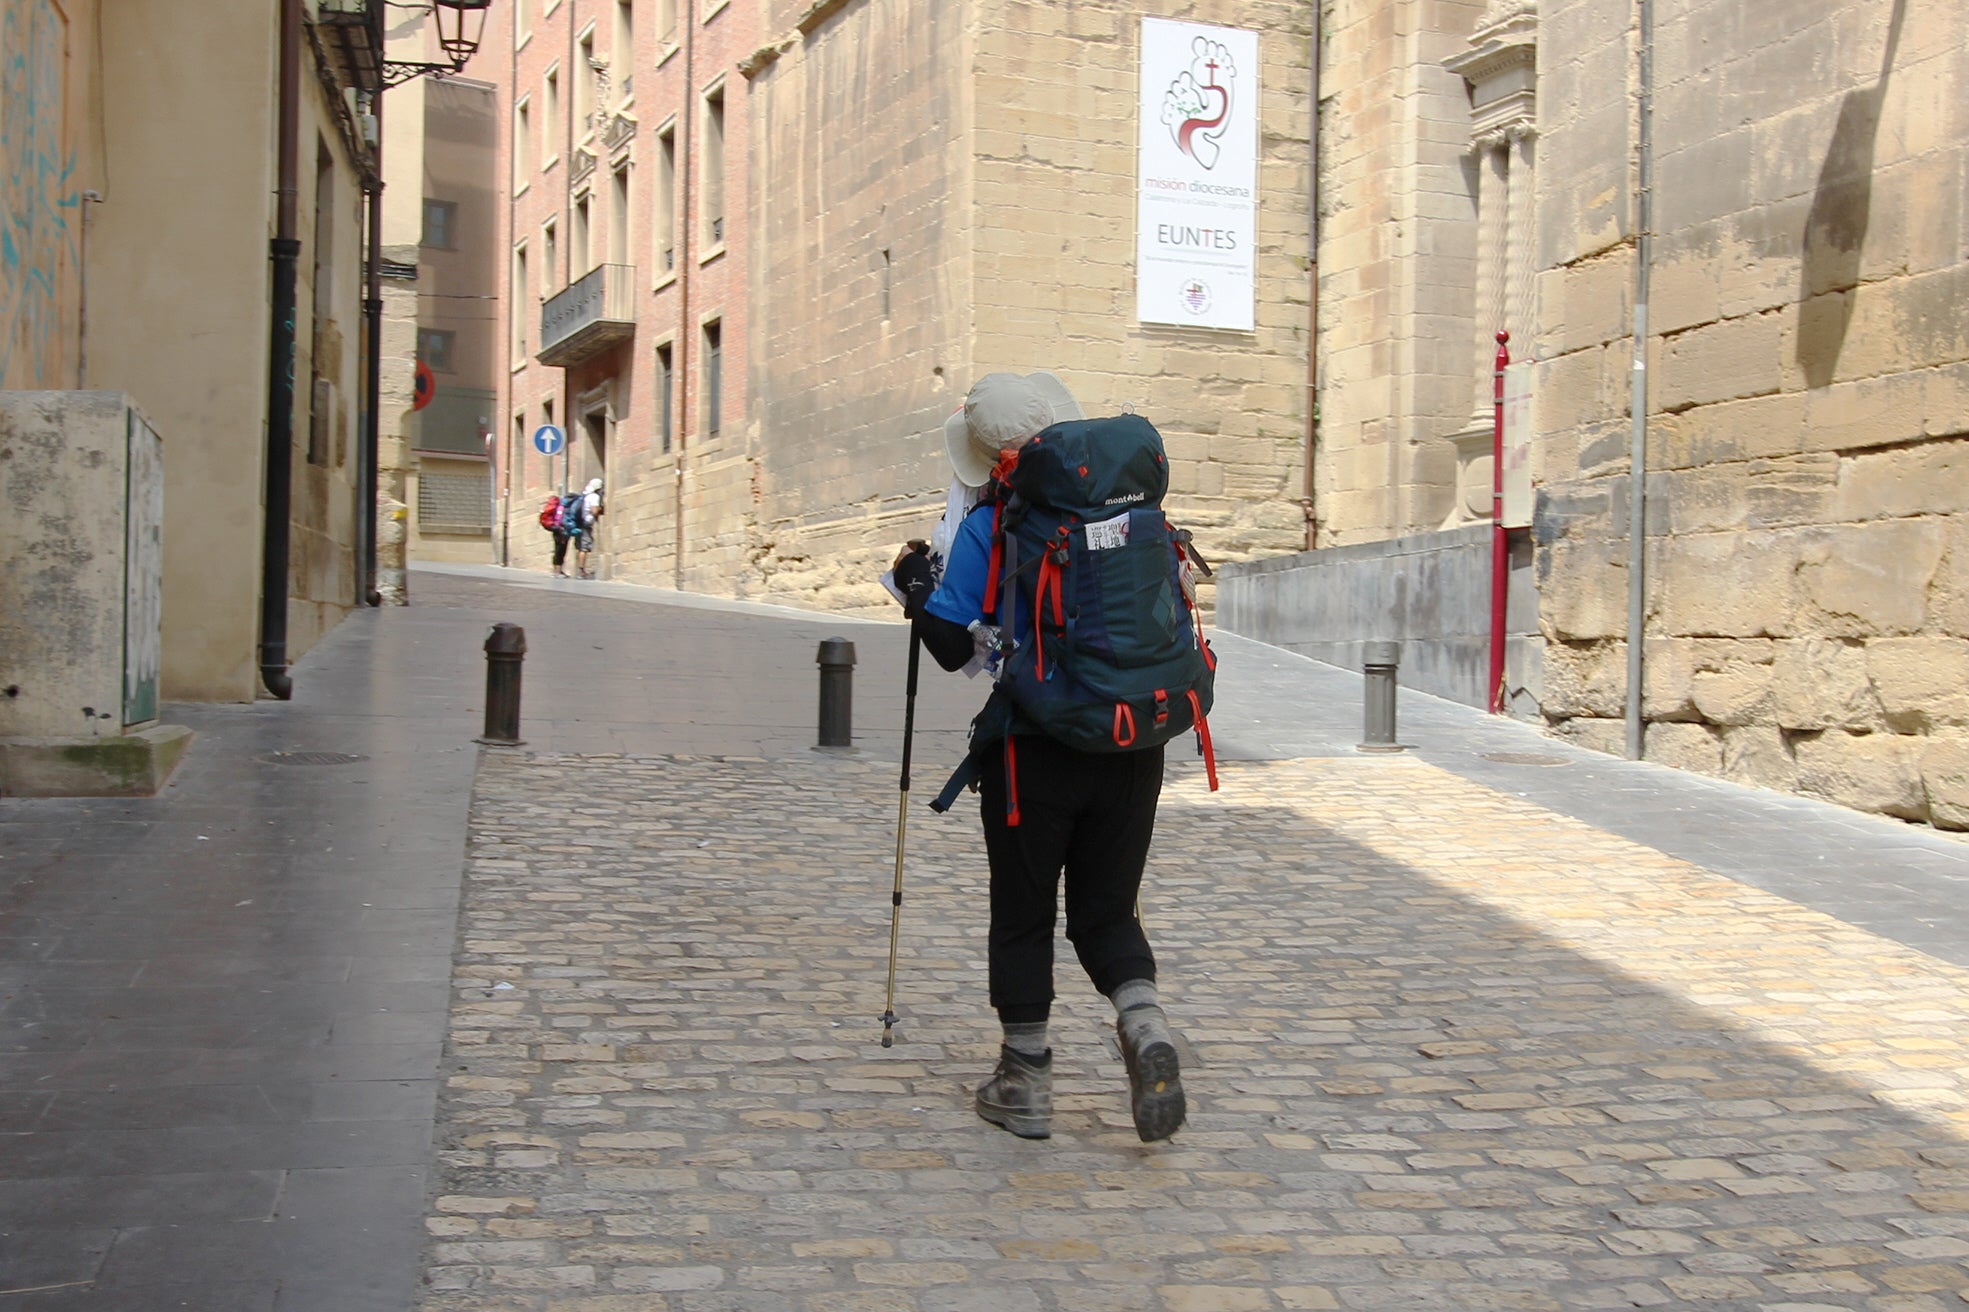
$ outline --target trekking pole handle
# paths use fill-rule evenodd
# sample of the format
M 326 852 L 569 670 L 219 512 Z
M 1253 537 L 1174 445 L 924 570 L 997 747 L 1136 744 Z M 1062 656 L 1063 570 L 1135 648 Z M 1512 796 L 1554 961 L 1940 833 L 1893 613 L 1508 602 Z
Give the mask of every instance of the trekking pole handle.
M 907 662 L 905 716 L 902 748 L 900 785 L 902 793 L 906 796 L 909 789 L 909 777 L 913 736 L 914 704 L 918 688 L 921 642 L 912 619 L 910 623 L 909 649 Z

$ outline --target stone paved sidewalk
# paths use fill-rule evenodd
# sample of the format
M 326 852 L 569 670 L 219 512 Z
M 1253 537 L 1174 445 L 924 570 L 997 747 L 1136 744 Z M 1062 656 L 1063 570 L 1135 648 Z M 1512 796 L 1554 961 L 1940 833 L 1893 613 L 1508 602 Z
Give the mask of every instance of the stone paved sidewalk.
M 1969 1294 L 1969 971 L 1409 757 L 1230 763 L 1215 797 L 1185 760 L 1166 794 L 1144 907 L 1173 1020 L 1186 1032 L 1192 1121 L 1171 1143 L 1142 1146 L 1131 1130 L 1107 1011 L 1061 946 L 1055 1138 L 1022 1142 L 976 1120 L 968 1096 L 995 1056 L 996 1028 L 983 1001 L 984 886 L 972 808 L 935 818 L 917 801 L 908 834 L 897 1047 L 880 1049 L 897 784 L 893 766 L 870 760 L 488 755 L 475 792 L 441 1111 L 425 1312 L 1048 1312 L 1498 1308 L 1959 1309 Z

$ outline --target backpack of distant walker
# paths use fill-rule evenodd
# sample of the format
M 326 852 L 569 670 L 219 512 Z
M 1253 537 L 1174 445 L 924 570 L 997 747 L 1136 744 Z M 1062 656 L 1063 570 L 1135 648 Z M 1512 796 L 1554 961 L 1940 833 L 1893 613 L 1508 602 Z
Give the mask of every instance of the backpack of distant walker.
M 585 495 L 578 493 L 569 493 L 562 498 L 561 513 L 561 528 L 564 533 L 576 535 L 586 531 L 590 526 L 586 512 Z
M 550 496 L 539 513 L 539 522 L 542 528 L 552 532 L 561 532 L 562 501 L 558 496 Z

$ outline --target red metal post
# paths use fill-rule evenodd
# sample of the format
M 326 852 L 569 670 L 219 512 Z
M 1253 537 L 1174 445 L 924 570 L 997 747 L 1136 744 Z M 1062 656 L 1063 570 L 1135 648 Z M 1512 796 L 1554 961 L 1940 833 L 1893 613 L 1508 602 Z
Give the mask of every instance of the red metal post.
M 1489 659 L 1488 706 L 1490 713 L 1497 714 L 1503 710 L 1508 562 L 1507 534 L 1503 521 L 1504 405 L 1505 371 L 1510 362 L 1508 332 L 1500 331 L 1495 335 L 1498 345 L 1494 365 L 1493 500 L 1493 537 L 1491 583 L 1491 625 Z

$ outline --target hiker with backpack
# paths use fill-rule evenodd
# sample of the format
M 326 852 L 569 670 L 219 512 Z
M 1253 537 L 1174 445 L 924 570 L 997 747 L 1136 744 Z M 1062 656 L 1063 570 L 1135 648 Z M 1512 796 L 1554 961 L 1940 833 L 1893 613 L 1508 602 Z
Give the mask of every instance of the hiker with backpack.
M 589 567 L 589 557 L 594 549 L 594 529 L 603 512 L 603 479 L 598 477 L 590 480 L 582 493 L 569 495 L 563 499 L 562 528 L 572 541 L 576 552 L 577 576 L 583 579 L 591 579 L 595 576 Z
M 571 535 L 564 526 L 567 497 L 557 494 L 548 497 L 539 515 L 539 524 L 553 536 L 552 574 L 558 577 L 566 577 L 564 566 Z
M 998 1066 L 974 1096 L 979 1116 L 1023 1138 L 1050 1137 L 1052 1053 L 1046 1038 L 1053 990 L 1053 942 L 1063 875 L 1068 938 L 1092 983 L 1115 1007 L 1135 1129 L 1144 1143 L 1169 1138 L 1187 1112 L 1174 1038 L 1157 993 L 1155 959 L 1135 910 L 1163 779 L 1163 743 L 1194 728 L 1216 784 L 1206 728 L 1214 662 L 1194 614 L 1188 536 L 1171 529 L 1160 508 L 1168 471 L 1159 434 L 1137 415 L 1089 421 L 1057 376 L 988 373 L 945 425 L 945 444 L 958 480 L 950 495 L 951 513 L 931 543 L 912 542 L 893 571 L 917 640 L 945 670 L 995 668 L 994 690 L 973 725 L 970 754 L 932 808 L 944 811 L 966 784 L 978 790 L 990 879 L 989 994 L 1004 1031 Z

